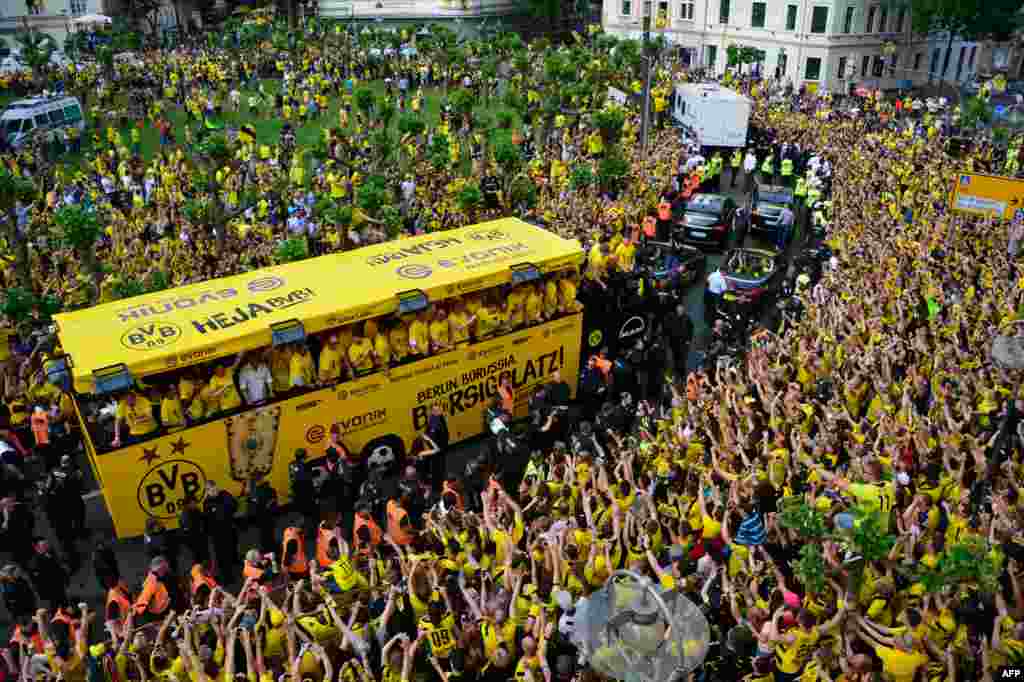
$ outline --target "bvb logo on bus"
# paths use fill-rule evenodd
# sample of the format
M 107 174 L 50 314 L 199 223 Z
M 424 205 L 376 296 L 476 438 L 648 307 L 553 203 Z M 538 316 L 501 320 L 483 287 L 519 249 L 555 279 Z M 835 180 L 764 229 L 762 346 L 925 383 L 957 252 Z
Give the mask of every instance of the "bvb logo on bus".
M 204 472 L 196 463 L 185 460 L 169 460 L 154 467 L 143 476 L 138 488 L 137 497 L 140 508 L 149 516 L 161 519 L 174 519 L 181 511 L 187 497 L 191 496 L 200 502 L 205 492 L 206 478 Z
M 121 337 L 121 345 L 127 349 L 145 351 L 166 347 L 171 345 L 181 338 L 183 329 L 174 323 L 157 321 L 151 321 L 133 327 L 124 332 Z

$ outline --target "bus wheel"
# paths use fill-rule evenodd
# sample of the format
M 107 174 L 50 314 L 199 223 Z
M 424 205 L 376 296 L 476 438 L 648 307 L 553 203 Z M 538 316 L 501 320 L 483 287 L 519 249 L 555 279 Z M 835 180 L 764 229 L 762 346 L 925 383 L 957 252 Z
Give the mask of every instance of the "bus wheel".
M 362 454 L 369 470 L 386 471 L 394 471 L 404 454 L 404 445 L 401 439 L 395 435 L 388 435 L 373 440 L 364 447 Z

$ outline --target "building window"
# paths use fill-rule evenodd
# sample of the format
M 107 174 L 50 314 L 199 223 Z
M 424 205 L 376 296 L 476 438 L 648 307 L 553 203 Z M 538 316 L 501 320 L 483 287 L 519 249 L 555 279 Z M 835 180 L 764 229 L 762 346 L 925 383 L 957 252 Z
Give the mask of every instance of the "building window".
M 932 53 L 929 70 L 930 74 L 934 77 L 941 77 L 941 74 L 938 73 L 939 64 L 939 60 L 941 52 L 940 49 L 934 49 Z
M 977 51 L 977 47 L 976 45 L 972 47 L 970 54 L 968 65 L 969 70 L 973 71 L 975 67 L 975 60 Z
M 956 76 L 956 80 L 959 80 L 961 76 L 965 58 L 966 52 L 966 46 L 962 46 L 960 49 L 958 58 Z
M 730 0 L 721 0 L 720 7 L 719 19 L 719 23 L 724 25 L 729 23 L 730 13 Z
M 799 6 L 791 4 L 787 6 L 786 23 L 786 31 L 794 31 L 796 30 L 798 7 Z
M 753 2 L 751 12 L 751 26 L 755 28 L 764 28 L 766 19 L 766 2 Z
M 847 57 L 840 57 L 838 64 L 838 79 L 846 79 Z
M 868 9 L 867 20 L 865 26 L 865 33 L 873 33 L 873 27 L 878 8 L 877 6 L 873 6 Z
M 879 21 L 878 32 L 883 33 L 887 31 L 888 9 L 882 6 Z
M 827 30 L 829 7 L 815 6 L 812 11 L 811 25 L 810 32 L 813 34 L 824 34 Z
M 872 70 L 872 77 L 879 78 L 883 76 L 884 61 L 882 57 L 878 55 L 873 57 Z
M 713 45 L 709 45 L 707 48 L 707 57 L 708 67 L 713 69 L 715 66 L 717 58 L 717 46 Z
M 70 11 L 73 16 L 79 16 L 84 15 L 87 11 L 87 0 L 70 0 Z
M 808 57 L 806 61 L 804 80 L 816 81 L 819 80 L 820 76 L 822 62 L 821 58 L 815 57 Z
M 921 62 L 923 58 L 923 53 L 918 53 L 914 55 L 913 67 L 913 71 L 916 72 L 921 68 Z
M 631 0 L 621 0 L 621 15 L 626 16 L 632 16 L 633 12 Z
M 870 56 L 865 56 L 862 58 L 861 71 L 861 77 L 863 78 L 867 77 L 867 74 L 870 67 Z
M 694 8 L 695 4 L 693 0 L 683 0 L 680 4 L 679 18 L 688 21 L 692 21 L 694 17 Z M 666 5 L 666 12 L 667 10 L 667 2 Z
M 902 33 L 904 28 L 904 24 L 906 16 L 906 7 L 901 7 L 898 13 L 896 25 L 895 32 Z
M 843 32 L 847 34 L 851 33 L 853 28 L 853 24 L 855 13 L 855 7 L 847 7 L 844 20 L 844 25 Z

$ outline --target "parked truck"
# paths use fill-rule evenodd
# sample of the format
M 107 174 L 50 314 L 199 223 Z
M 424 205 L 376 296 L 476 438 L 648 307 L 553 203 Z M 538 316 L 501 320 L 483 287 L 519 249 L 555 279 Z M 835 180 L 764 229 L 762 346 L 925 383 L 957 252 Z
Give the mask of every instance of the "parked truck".
M 702 147 L 744 147 L 747 143 L 748 127 L 752 106 L 750 99 L 736 92 L 712 83 L 684 83 L 676 86 L 673 116 L 677 123 L 692 130 Z

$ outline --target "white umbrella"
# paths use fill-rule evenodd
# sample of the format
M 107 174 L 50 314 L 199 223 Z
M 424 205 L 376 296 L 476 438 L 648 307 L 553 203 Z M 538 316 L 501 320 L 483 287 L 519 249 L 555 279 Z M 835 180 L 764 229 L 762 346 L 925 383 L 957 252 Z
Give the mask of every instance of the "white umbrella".
M 80 25 L 103 24 L 112 24 L 112 18 L 108 16 L 100 14 L 88 14 L 74 19 L 72 23 Z

